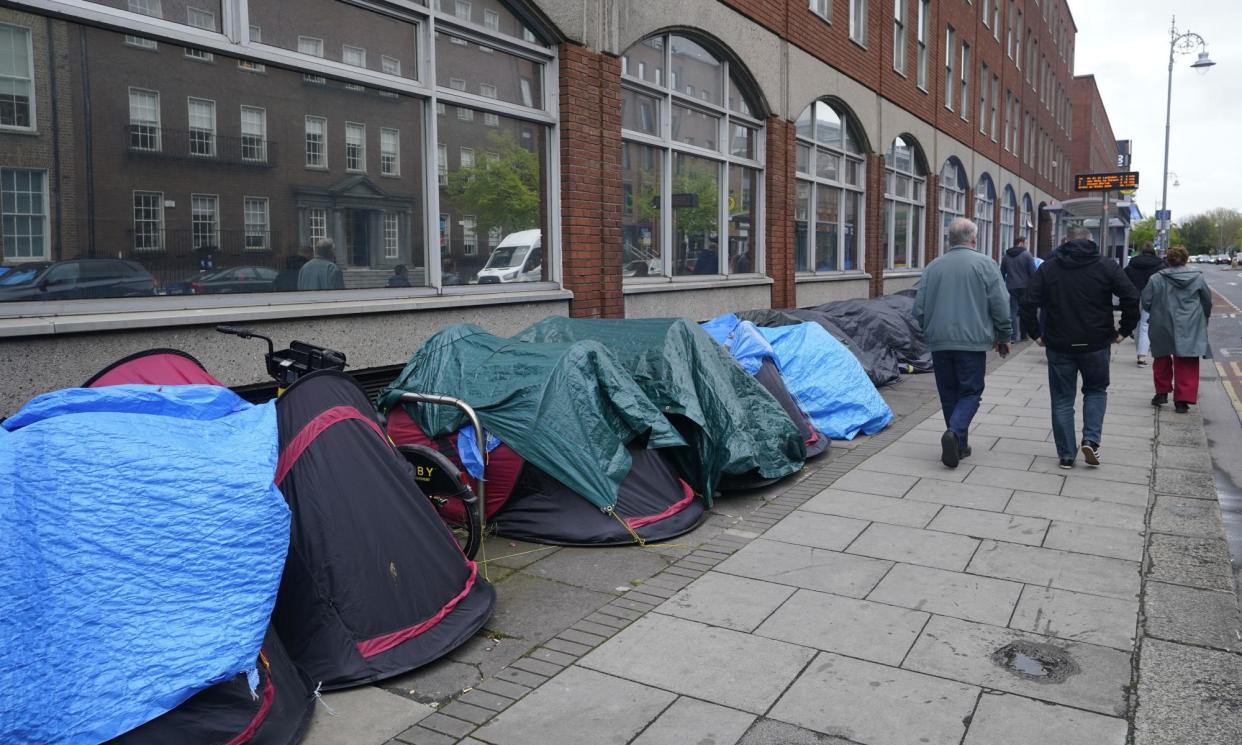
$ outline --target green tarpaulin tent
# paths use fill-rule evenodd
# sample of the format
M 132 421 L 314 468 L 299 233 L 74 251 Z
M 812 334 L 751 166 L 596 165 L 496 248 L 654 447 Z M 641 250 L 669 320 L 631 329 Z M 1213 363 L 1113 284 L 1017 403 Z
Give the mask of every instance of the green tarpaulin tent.
M 800 432 L 774 398 L 698 325 L 685 319 L 598 320 L 549 317 L 514 336 L 514 340 L 543 343 L 599 342 L 623 365 L 653 403 L 674 421 L 689 445 L 670 452 L 683 477 L 700 493 L 711 495 L 724 475 L 736 476 L 756 471 L 764 479 L 781 478 L 802 469 L 806 448 Z
M 450 326 L 431 337 L 415 352 L 397 380 L 380 394 L 379 407 L 385 411 L 395 406 L 402 391 L 458 396 L 475 408 L 486 429 L 544 471 L 603 510 L 617 503 L 618 487 L 630 470 L 631 460 L 625 445 L 644 437 L 648 448 L 684 448 L 685 441 L 609 351 L 597 342 L 525 343 L 495 336 L 472 324 Z M 420 405 L 407 411 L 431 438 L 454 434 L 467 422 L 457 409 Z

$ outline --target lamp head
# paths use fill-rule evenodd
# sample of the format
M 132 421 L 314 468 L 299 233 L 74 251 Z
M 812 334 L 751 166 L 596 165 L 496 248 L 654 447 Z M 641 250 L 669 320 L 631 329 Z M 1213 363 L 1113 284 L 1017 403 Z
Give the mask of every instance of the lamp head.
M 1197 69 L 1200 73 L 1205 73 L 1208 69 L 1216 64 L 1213 60 L 1211 60 L 1208 52 L 1206 50 L 1199 52 L 1198 59 L 1191 65 L 1192 69 Z

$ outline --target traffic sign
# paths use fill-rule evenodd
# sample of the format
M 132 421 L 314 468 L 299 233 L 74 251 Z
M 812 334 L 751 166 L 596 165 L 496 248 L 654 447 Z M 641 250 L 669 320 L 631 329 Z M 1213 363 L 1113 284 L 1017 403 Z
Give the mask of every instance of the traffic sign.
M 1121 189 L 1133 189 L 1139 187 L 1139 172 L 1128 172 L 1079 174 L 1075 176 L 1075 190 L 1080 192 L 1085 191 L 1111 191 Z
M 1166 221 L 1171 220 L 1171 210 L 1156 210 L 1155 216 L 1158 221 Z

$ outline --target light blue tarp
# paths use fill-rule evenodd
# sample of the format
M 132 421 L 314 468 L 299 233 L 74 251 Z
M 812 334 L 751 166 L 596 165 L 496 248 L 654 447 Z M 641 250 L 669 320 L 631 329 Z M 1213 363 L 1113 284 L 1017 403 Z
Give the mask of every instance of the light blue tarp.
M 815 323 L 801 323 L 794 325 L 773 328 L 759 327 L 759 331 L 775 350 L 786 386 L 810 417 L 818 430 L 833 439 L 853 439 L 858 433 L 873 434 L 882 430 L 892 422 L 892 411 L 879 393 L 854 355 L 821 326 Z
M 749 375 L 757 375 L 765 359 L 771 359 L 779 369 L 780 363 L 774 350 L 752 322 L 742 320 L 734 314 L 726 314 L 701 324 L 713 339 L 727 350 Z
M 253 668 L 274 603 L 288 546 L 289 511 L 273 480 L 279 447 L 274 405 L 252 406 L 220 386 L 126 386 L 62 390 L 35 398 L 0 428 L 0 730 L 2 743 L 98 743 L 125 732 L 173 708 L 199 690 Z

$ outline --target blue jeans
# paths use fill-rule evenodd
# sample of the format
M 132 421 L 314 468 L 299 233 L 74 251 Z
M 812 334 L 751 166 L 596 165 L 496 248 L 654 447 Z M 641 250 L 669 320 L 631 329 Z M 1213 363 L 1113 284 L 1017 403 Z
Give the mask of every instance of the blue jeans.
M 946 427 L 957 436 L 959 447 L 965 449 L 968 445 L 968 434 L 971 422 L 978 409 L 983 391 L 986 366 L 986 352 L 938 351 L 932 353 L 933 369 Z
M 1083 420 L 1082 440 L 1100 444 L 1107 401 L 1107 390 L 1110 380 L 1110 348 L 1105 348 L 1097 351 L 1076 353 L 1064 353 L 1046 349 L 1050 392 L 1052 425 L 1057 451 L 1060 458 L 1074 458 L 1079 448 L 1075 437 L 1074 419 L 1076 391 L 1078 376 L 1082 376 Z
M 1020 306 L 1025 294 L 1025 288 L 1008 289 L 1010 300 L 1010 314 L 1012 330 L 1011 335 L 1011 341 L 1019 341 L 1021 337 L 1020 316 Z

